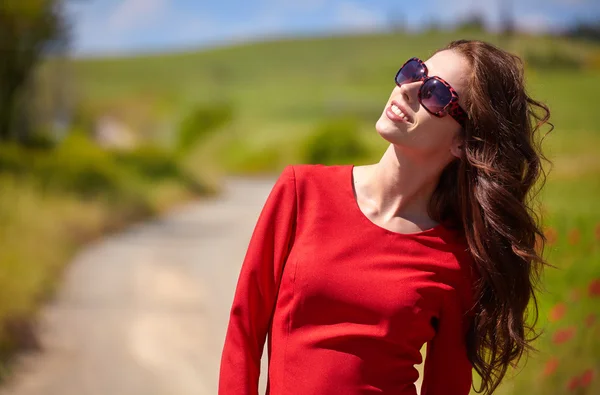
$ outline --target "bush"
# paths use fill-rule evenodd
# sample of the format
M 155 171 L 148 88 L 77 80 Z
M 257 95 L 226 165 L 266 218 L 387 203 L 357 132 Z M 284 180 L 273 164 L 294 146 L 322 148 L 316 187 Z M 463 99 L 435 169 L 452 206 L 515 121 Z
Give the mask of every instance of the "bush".
M 50 149 L 54 148 L 57 144 L 56 139 L 48 132 L 38 131 L 25 138 L 21 143 L 23 145 L 29 148 L 36 149 Z
M 353 118 L 346 117 L 327 120 L 317 127 L 315 133 L 307 138 L 303 146 L 301 156 L 303 162 L 308 163 L 331 165 L 336 164 L 348 164 L 365 158 L 368 154 L 368 150 L 361 140 L 359 132 L 359 122 Z
M 45 155 L 37 155 L 34 159 L 34 165 L 33 170 L 36 177 L 41 181 L 43 185 L 50 188 L 73 192 L 84 197 L 89 197 L 100 194 L 105 194 L 110 196 L 129 195 L 131 190 L 130 182 L 123 170 L 118 167 L 110 152 L 104 150 L 93 143 L 83 136 L 73 134 L 57 149 Z
M 137 174 L 150 181 L 168 178 L 181 178 L 181 172 L 177 162 L 171 153 L 157 147 L 149 146 L 132 151 L 116 152 L 115 157 L 118 164 L 128 170 Z
M 233 141 L 223 148 L 220 155 L 220 161 L 227 171 L 240 174 L 252 174 L 270 172 L 276 171 L 282 164 L 282 152 L 280 147 L 274 145 L 258 148 L 251 148 L 243 142 L 239 141 Z
M 108 204 L 120 207 L 136 218 L 154 211 L 156 200 L 160 201 L 158 206 L 165 207 L 170 203 L 196 194 L 205 195 L 212 192 L 201 174 L 194 176 L 183 169 L 173 153 L 153 146 L 148 146 L 132 151 L 108 151 L 96 145 L 83 134 L 75 132 L 69 135 L 58 148 L 52 150 L 27 148 L 15 145 L 0 145 L 0 174 L 11 174 L 30 181 L 50 193 L 65 193 L 87 200 L 101 200 Z
M 177 151 L 181 153 L 188 150 L 199 141 L 205 138 L 218 129 L 231 122 L 233 118 L 233 107 L 227 103 L 217 103 L 213 104 L 200 105 L 193 109 L 183 120 L 180 125 L 178 133 L 178 139 L 176 146 Z
M 0 146 L 0 171 L 5 172 L 16 174 L 21 174 L 25 172 L 29 167 L 28 161 L 25 160 L 23 153 L 23 149 L 18 146 L 14 144 L 4 144 Z

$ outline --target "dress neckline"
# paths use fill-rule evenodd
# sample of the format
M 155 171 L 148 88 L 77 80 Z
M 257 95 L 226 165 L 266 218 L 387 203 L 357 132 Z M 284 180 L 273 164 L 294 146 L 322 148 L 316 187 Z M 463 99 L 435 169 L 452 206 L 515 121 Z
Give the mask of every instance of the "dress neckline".
M 370 219 L 366 215 L 361 209 L 355 196 L 354 179 L 353 170 L 355 166 L 354 163 L 346 166 L 348 172 L 347 177 L 349 178 L 345 180 L 344 185 L 349 187 L 347 191 L 352 204 L 353 212 L 365 222 L 369 226 L 373 228 L 398 237 L 436 236 L 449 232 L 441 223 L 433 227 L 418 232 L 404 233 L 396 232 L 381 226 L 375 223 Z

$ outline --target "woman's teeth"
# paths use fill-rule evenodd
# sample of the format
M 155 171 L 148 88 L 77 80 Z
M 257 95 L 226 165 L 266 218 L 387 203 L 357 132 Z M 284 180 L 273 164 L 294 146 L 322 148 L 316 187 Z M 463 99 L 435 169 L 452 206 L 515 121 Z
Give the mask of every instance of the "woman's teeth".
M 394 104 L 392 104 L 391 109 L 393 113 L 401 117 L 408 123 L 409 121 L 408 117 Z

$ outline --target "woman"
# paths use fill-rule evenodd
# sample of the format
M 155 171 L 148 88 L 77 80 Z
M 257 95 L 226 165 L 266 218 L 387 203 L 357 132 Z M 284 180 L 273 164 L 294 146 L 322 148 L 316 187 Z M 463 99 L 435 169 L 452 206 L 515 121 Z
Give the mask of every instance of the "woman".
M 379 163 L 367 166 L 296 165 L 286 167 L 269 196 L 258 221 L 240 273 L 222 356 L 219 395 L 257 394 L 260 360 L 267 333 L 269 361 L 267 393 L 274 395 L 382 394 L 415 395 L 421 346 L 428 343 L 421 395 L 468 395 L 472 382 L 472 368 L 482 376 L 481 390 L 491 395 L 511 364 L 515 364 L 529 345 L 526 311 L 531 300 L 537 313 L 533 286 L 544 262 L 537 250 L 544 238 L 529 203 L 529 192 L 542 173 L 535 134 L 550 116 L 547 107 L 526 95 L 520 59 L 483 41 L 454 41 L 424 62 L 413 57 L 398 71 L 395 87 L 375 128 L 390 144 Z

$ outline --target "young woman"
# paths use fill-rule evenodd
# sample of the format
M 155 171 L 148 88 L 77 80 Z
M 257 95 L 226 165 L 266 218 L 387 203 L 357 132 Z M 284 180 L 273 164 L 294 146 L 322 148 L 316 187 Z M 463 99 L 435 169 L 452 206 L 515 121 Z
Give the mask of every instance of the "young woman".
M 496 389 L 510 365 L 516 363 L 532 341 L 525 314 L 531 301 L 536 312 L 534 285 L 544 261 L 538 253 L 544 238 L 531 207 L 529 193 L 543 171 L 535 132 L 550 118 L 547 107 L 526 95 L 521 61 L 517 57 L 482 41 L 454 41 L 424 62 L 413 57 L 398 70 L 395 87 L 375 128 L 390 145 L 378 163 L 366 166 L 295 165 L 286 167 L 270 194 L 257 223 L 239 277 L 222 356 L 219 395 L 257 395 L 261 354 L 267 333 L 269 362 L 267 394 L 276 395 L 384 394 L 415 395 L 421 346 L 428 344 L 420 395 L 467 395 L 471 388 L 473 367 L 482 377 L 481 389 L 489 395 Z

